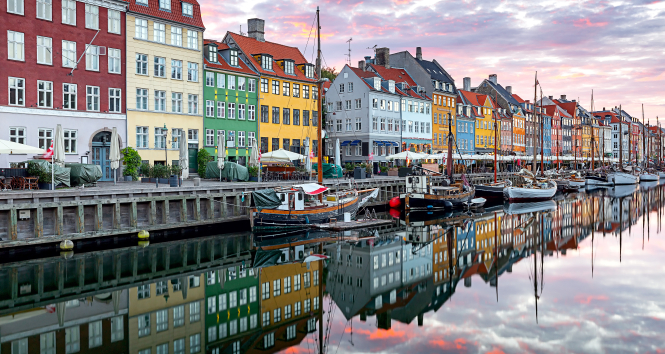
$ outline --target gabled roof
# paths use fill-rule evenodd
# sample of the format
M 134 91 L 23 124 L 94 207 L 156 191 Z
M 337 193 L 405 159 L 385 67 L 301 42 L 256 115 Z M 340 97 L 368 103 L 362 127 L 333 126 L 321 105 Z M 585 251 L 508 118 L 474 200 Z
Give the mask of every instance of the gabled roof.
M 455 88 L 454 81 L 450 75 L 438 65 L 435 61 L 422 60 L 418 60 L 416 57 L 416 62 L 424 69 L 428 72 L 433 80 L 436 80 L 451 84 L 453 85 L 453 88 Z
M 379 76 L 385 80 L 392 80 L 396 83 L 406 82 L 409 86 L 414 87 L 419 86 L 407 72 L 406 69 L 391 68 L 389 69 L 381 65 L 369 64 L 369 67 L 376 72 Z
M 512 96 L 517 102 L 522 103 L 526 103 L 521 97 L 516 94 L 512 94 Z
M 463 96 L 464 96 L 466 102 L 471 105 L 476 106 L 484 106 L 484 103 L 487 98 L 487 95 L 475 93 L 475 92 L 466 91 L 462 90 L 458 90 L 458 93 Z
M 232 66 L 228 63 L 224 57 L 221 52 L 230 49 L 229 46 L 223 43 L 212 40 L 204 39 L 204 45 L 212 43 L 217 44 L 218 48 L 218 63 L 211 63 L 206 56 L 204 59 L 204 63 L 206 66 L 211 68 L 225 70 L 252 75 L 258 75 L 255 71 L 250 68 L 248 64 L 244 62 L 241 58 L 239 58 L 237 67 Z
M 315 83 L 316 79 L 307 78 L 302 71 L 296 67 L 294 70 L 295 75 L 288 75 L 282 70 L 276 62 L 273 65 L 273 71 L 265 70 L 261 67 L 261 63 L 256 60 L 253 56 L 259 54 L 267 54 L 272 56 L 275 61 L 286 59 L 294 60 L 295 65 L 306 64 L 308 63 L 298 48 L 267 41 L 262 42 L 250 37 L 240 35 L 229 31 L 227 34 L 231 39 L 249 59 L 258 72 L 268 75 L 280 77 L 288 79 L 295 79 Z
M 171 4 L 171 9 L 168 11 L 160 10 L 159 0 L 148 0 L 148 6 L 136 3 L 136 0 L 122 0 L 128 2 L 128 11 L 162 19 L 170 21 L 184 24 L 200 28 L 205 29 L 201 16 L 200 6 L 196 0 L 170 0 Z M 193 5 L 193 16 L 191 17 L 182 15 L 182 3 L 188 3 Z
M 359 68 L 351 67 L 353 66 L 345 65 L 351 69 L 359 78 L 363 79 L 366 78 L 375 77 L 377 76 L 376 73 L 375 73 L 371 71 L 365 71 Z
M 568 112 L 571 117 L 576 117 L 577 102 L 575 102 L 564 100 L 558 99 L 554 99 L 553 102 Z
M 483 80 L 487 83 L 497 91 L 499 95 L 501 95 L 505 100 L 514 105 L 520 106 L 520 102 L 517 101 L 504 87 L 497 83 L 497 84 L 488 79 Z

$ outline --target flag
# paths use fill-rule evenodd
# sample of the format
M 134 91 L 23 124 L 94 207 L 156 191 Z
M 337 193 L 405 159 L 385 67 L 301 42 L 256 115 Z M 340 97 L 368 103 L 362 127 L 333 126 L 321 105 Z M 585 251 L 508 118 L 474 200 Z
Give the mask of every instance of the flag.
M 43 159 L 51 159 L 54 153 L 54 148 L 53 141 L 52 139 L 50 147 L 48 149 L 42 156 Z

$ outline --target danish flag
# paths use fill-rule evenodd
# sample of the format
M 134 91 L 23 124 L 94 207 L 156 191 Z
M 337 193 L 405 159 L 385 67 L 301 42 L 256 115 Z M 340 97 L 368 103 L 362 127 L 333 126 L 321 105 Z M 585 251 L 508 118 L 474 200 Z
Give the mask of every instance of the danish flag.
M 43 154 L 42 158 L 45 159 L 51 159 L 52 155 L 53 157 L 54 152 L 53 139 L 51 143 L 51 144 L 47 151 Z

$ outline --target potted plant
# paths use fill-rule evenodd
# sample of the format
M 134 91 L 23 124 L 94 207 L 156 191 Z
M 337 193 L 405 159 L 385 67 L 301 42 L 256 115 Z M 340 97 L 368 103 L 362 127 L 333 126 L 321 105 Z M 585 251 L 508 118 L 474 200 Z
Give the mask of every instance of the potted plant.
M 39 189 L 52 190 L 52 185 L 51 172 L 45 168 L 38 164 L 34 162 L 29 162 L 28 165 L 27 172 L 28 176 L 34 177 L 38 177 L 38 185 Z
M 373 164 L 371 163 L 367 163 L 369 164 L 362 164 L 365 165 L 364 167 L 366 174 L 366 178 L 371 178 L 372 176 L 372 170 Z
M 389 168 L 386 166 L 380 166 L 380 172 L 381 170 L 380 175 L 383 176 L 388 176 L 388 172 Z
M 259 171 L 258 167 L 254 166 L 249 166 L 248 169 L 249 177 L 250 175 L 249 181 L 258 182 L 258 171 Z
M 154 178 L 158 179 L 158 183 L 166 184 L 170 183 L 168 179 L 170 171 L 170 167 L 165 165 L 159 165 L 159 164 L 153 166 L 153 170 Z
M 155 183 L 154 177 L 153 174 L 153 166 L 147 163 L 142 163 L 140 169 L 140 173 L 142 177 L 140 182 L 147 183 Z
M 212 160 L 212 157 L 207 150 L 206 150 L 202 148 L 198 151 L 197 156 L 197 172 L 199 176 L 199 178 L 205 178 L 206 176 L 206 171 L 207 163 Z
M 123 176 L 125 177 L 125 181 L 133 181 L 138 180 L 139 170 L 141 166 L 141 158 L 137 151 L 131 147 L 127 147 L 120 151 L 123 155 L 123 163 L 124 167 L 123 172 Z

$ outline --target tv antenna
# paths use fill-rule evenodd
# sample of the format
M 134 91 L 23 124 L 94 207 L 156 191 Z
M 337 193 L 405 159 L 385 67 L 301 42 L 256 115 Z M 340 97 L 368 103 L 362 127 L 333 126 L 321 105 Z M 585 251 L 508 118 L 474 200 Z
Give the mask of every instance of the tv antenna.
M 352 38 L 350 38 L 345 42 L 347 42 L 349 47 L 348 50 L 348 54 L 345 56 L 348 56 L 348 65 L 351 66 L 351 44 Z
M 373 50 L 375 55 L 376 55 L 376 49 L 378 45 L 374 45 L 373 47 L 369 47 L 365 49 L 371 49 Z

